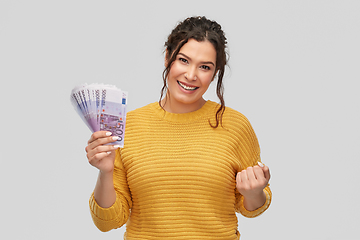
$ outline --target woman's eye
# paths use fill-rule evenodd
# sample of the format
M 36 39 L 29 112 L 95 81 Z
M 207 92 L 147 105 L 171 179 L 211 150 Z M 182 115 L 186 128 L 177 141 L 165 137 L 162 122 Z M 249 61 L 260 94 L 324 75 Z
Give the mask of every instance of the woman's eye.
M 179 58 L 180 61 L 185 63 L 189 63 L 188 62 L 187 60 L 183 58 Z
M 210 67 L 205 65 L 201 66 L 201 68 L 205 69 L 206 70 L 210 70 Z

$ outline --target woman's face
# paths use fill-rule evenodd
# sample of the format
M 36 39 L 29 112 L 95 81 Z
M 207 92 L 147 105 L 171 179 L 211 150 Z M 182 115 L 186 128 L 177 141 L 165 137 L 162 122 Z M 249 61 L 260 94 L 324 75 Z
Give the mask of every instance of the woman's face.
M 201 108 L 206 101 L 203 99 L 203 95 L 207 90 L 215 75 L 216 71 L 216 51 L 212 44 L 208 41 L 199 42 L 191 38 L 180 50 L 174 62 L 173 62 L 169 72 L 167 81 L 168 85 L 168 91 L 170 94 L 170 99 L 167 99 L 166 104 L 164 107 L 167 111 L 175 113 L 183 113 L 195 111 Z

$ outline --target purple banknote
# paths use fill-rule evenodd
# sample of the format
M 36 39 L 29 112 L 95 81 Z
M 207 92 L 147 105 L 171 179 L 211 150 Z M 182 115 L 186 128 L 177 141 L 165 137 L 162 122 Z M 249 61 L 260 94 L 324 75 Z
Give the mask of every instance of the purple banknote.
M 124 139 L 126 118 L 127 93 L 126 91 L 122 91 L 114 86 L 101 84 L 84 84 L 74 88 L 71 93 L 71 101 L 76 111 L 92 132 L 100 131 L 111 131 L 113 136 L 118 136 L 119 138 L 116 142 L 112 143 L 123 147 L 124 143 Z

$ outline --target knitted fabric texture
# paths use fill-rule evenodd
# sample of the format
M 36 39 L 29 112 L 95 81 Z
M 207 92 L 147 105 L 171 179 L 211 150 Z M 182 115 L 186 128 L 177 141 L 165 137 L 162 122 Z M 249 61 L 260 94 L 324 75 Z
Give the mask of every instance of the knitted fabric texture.
M 124 148 L 117 150 L 114 171 L 114 185 L 117 195 L 116 202 L 109 208 L 104 209 L 99 206 L 92 195 L 89 202 L 92 217 L 95 224 L 101 231 L 108 231 L 120 227 L 126 223 L 126 231 L 124 239 L 130 240 L 159 239 L 225 239 L 232 240 L 239 239 L 240 234 L 237 228 L 237 217 L 235 212 L 239 212 L 246 217 L 255 217 L 261 214 L 269 207 L 271 200 L 271 192 L 268 185 L 264 190 L 267 199 L 263 206 L 253 211 L 248 211 L 244 208 L 242 195 L 236 190 L 236 173 L 248 167 L 256 165 L 260 160 L 260 151 L 257 138 L 248 120 L 239 112 L 227 107 L 223 116 L 223 125 L 213 129 L 208 122 L 215 123 L 215 114 L 218 104 L 208 100 L 203 107 L 197 111 L 183 114 L 166 113 L 156 102 L 128 113 L 126 127 Z

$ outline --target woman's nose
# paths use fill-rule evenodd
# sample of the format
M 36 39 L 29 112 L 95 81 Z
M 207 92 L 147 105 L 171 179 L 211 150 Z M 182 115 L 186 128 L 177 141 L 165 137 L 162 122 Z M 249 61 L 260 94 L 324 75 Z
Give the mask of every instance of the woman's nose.
M 185 74 L 185 78 L 190 81 L 194 81 L 197 80 L 197 72 L 195 68 L 189 68 L 187 72 Z

